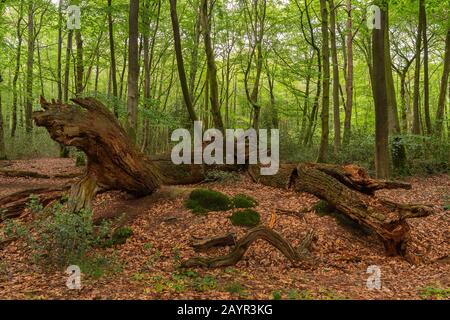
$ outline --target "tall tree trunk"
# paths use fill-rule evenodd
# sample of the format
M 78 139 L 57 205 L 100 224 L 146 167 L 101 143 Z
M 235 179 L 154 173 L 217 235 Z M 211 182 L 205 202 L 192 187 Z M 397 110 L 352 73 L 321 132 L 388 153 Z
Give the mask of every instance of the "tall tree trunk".
M 348 145 L 350 141 L 351 137 L 351 124 L 353 101 L 353 35 L 352 26 L 353 22 L 352 13 L 352 0 L 347 0 L 347 15 L 348 13 L 347 22 L 347 45 L 347 68 L 346 75 L 347 73 L 346 86 L 346 99 L 345 114 L 344 125 L 343 144 Z
M 328 150 L 329 128 L 329 106 L 330 72 L 329 49 L 328 21 L 327 0 L 320 0 L 321 17 L 322 21 L 321 23 L 322 27 L 322 49 L 323 71 L 322 83 L 323 89 L 322 99 L 321 128 L 322 126 L 321 139 L 317 162 L 327 162 L 328 158 Z
M 377 177 L 381 179 L 386 179 L 389 174 L 389 163 L 388 140 L 389 129 L 388 126 L 388 98 L 386 82 L 386 74 L 385 70 L 386 62 L 384 45 L 385 47 L 385 21 L 387 13 L 384 6 L 386 0 L 380 0 L 379 2 L 381 9 L 381 29 L 374 28 L 372 32 L 372 48 L 373 66 L 381 66 L 373 68 L 373 87 L 375 106 L 375 129 L 376 141 L 375 148 L 375 164 Z
M 202 0 L 202 6 L 201 11 L 204 42 L 207 61 L 207 65 L 209 80 L 210 92 L 211 112 L 215 128 L 223 132 L 224 132 L 224 127 L 220 110 L 219 97 L 218 85 L 217 78 L 217 67 L 216 67 L 214 51 L 211 36 L 211 31 L 209 13 L 209 6 L 207 0 Z
M 6 152 L 4 136 L 4 126 L 2 108 L 2 100 L 1 89 L 0 92 L 0 160 L 3 160 L 7 158 L 6 156 Z
M 114 115 L 118 118 L 118 106 L 117 102 L 118 96 L 117 73 L 116 68 L 115 45 L 114 38 L 113 24 L 112 11 L 112 0 L 108 0 L 108 23 L 109 41 L 110 55 L 112 84 L 113 104 Z
M 57 83 L 58 97 L 58 101 L 62 102 L 63 97 L 62 84 L 62 30 L 63 16 L 62 12 L 63 0 L 59 0 L 58 13 L 58 37 L 57 68 Z
M 420 109 L 420 80 L 421 58 L 421 52 L 422 46 L 421 42 L 423 33 L 423 12 L 422 8 L 424 5 L 424 0 L 419 0 L 419 21 L 416 40 L 415 49 L 416 60 L 415 69 L 414 83 L 413 106 L 413 117 L 412 134 L 421 134 L 420 125 L 420 113 L 419 115 Z
M 34 25 L 34 6 L 33 1 L 29 1 L 28 10 L 28 51 L 27 56 L 26 91 L 25 114 L 25 125 L 27 133 L 31 133 L 33 127 L 32 118 L 33 96 L 33 77 L 34 55 L 35 40 Z
M 84 69 L 83 54 L 83 44 L 81 32 L 78 28 L 75 32 L 76 48 L 77 48 L 76 59 L 76 96 L 79 97 L 82 95 L 83 91 Z
M 422 5 L 420 9 L 422 12 L 422 23 L 423 41 L 424 59 L 423 63 L 424 71 L 424 113 L 426 130 L 427 134 L 432 134 L 432 128 L 430 114 L 430 98 L 429 75 L 429 52 L 428 48 L 427 25 L 427 21 L 425 4 L 425 0 L 424 0 Z
M 66 56 L 65 68 L 64 77 L 64 102 L 67 103 L 68 101 L 69 96 L 70 74 L 70 63 L 72 51 L 73 34 L 73 30 L 69 30 L 68 33 L 67 39 Z
M 385 23 L 384 30 L 384 42 L 385 63 L 386 83 L 387 93 L 388 115 L 388 126 L 389 134 L 393 135 L 393 142 L 391 148 L 391 154 L 393 167 L 399 172 L 405 170 L 406 160 L 406 152 L 404 144 L 401 137 L 398 135 L 401 133 L 400 128 L 400 124 L 398 114 L 398 110 L 393 76 L 392 69 L 392 65 L 390 49 L 389 16 L 386 14 L 384 22 Z M 388 12 L 388 3 L 386 3 L 386 12 Z
M 23 32 L 21 29 L 21 24 L 23 17 L 23 1 L 20 2 L 19 16 L 17 21 L 16 32 L 18 42 L 17 47 L 16 57 L 16 61 L 13 79 L 12 83 L 13 91 L 12 114 L 12 118 L 11 137 L 15 137 L 17 126 L 17 112 L 18 108 L 17 107 L 18 97 L 17 82 L 19 77 L 21 61 L 21 53 L 23 37 Z
M 178 71 L 180 83 L 184 100 L 185 105 L 188 111 L 189 117 L 192 122 L 198 119 L 194 109 L 186 77 L 182 52 L 180 30 L 176 5 L 177 4 L 176 0 L 170 0 L 170 10 L 172 25 L 174 40 L 175 55 L 176 55 Z
M 334 152 L 336 153 L 340 150 L 341 146 L 340 114 L 339 91 L 340 82 L 339 79 L 339 71 L 337 51 L 336 42 L 336 14 L 337 8 L 334 3 L 334 0 L 329 0 L 330 8 L 330 29 L 331 51 L 333 67 L 333 108 L 334 130 Z
M 130 137 L 133 142 L 136 142 L 136 137 L 138 113 L 138 99 L 139 93 L 138 88 L 139 68 L 139 64 L 138 60 L 139 56 L 138 39 L 139 11 L 139 0 L 130 0 L 129 15 L 129 24 L 128 69 L 128 91 L 127 114 L 127 130 Z
M 450 71 L 450 26 L 448 27 L 446 38 L 445 45 L 444 66 L 440 85 L 440 89 L 436 117 L 435 131 L 437 136 L 441 138 L 443 128 L 444 116 L 444 112 L 447 104 L 448 109 L 448 103 L 446 103 L 447 89 Z

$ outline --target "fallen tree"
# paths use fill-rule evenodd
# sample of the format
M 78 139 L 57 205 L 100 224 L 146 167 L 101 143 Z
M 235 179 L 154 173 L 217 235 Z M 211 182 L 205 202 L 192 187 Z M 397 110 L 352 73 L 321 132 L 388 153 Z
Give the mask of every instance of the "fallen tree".
M 262 176 L 258 165 L 213 166 L 193 165 L 174 165 L 170 160 L 170 155 L 149 157 L 138 151 L 128 138 L 126 133 L 112 113 L 100 102 L 92 98 L 74 99 L 75 106 L 52 101 L 51 104 L 41 97 L 42 111 L 34 112 L 33 117 L 37 125 L 45 127 L 54 140 L 66 146 L 74 146 L 84 151 L 87 157 L 87 166 L 85 175 L 71 187 L 69 195 L 73 211 L 90 207 L 93 198 L 99 190 L 122 190 L 139 197 L 151 194 L 162 184 L 190 184 L 204 181 L 208 170 L 247 170 L 255 182 L 275 187 L 310 193 L 326 201 L 340 213 L 369 228 L 381 237 L 388 255 L 407 255 L 406 246 L 409 239 L 409 226 L 405 219 L 425 216 L 431 214 L 431 209 L 423 205 L 400 204 L 380 198 L 375 195 L 376 190 L 398 188 L 412 188 L 408 183 L 371 179 L 364 169 L 354 165 L 343 166 L 323 164 L 281 164 L 277 175 Z M 268 231 L 258 231 L 246 240 L 252 239 L 256 236 L 273 239 L 266 235 Z M 240 244 L 237 256 L 243 257 L 241 253 L 251 241 L 245 241 Z M 3 208 L 6 200 L 0 199 Z

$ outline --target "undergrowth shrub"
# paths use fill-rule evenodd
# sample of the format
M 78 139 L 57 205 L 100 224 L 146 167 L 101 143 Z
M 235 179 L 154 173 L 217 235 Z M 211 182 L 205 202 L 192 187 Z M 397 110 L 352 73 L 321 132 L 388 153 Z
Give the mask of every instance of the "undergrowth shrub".
M 60 267 L 75 264 L 80 266 L 83 271 L 96 270 L 109 263 L 102 263 L 101 259 L 91 254 L 93 249 L 102 248 L 125 243 L 126 239 L 132 235 L 132 230 L 128 227 L 122 227 L 112 231 L 112 222 L 104 220 L 99 226 L 93 224 L 93 215 L 91 210 L 81 210 L 75 213 L 68 211 L 66 205 L 60 202 L 55 203 L 44 209 L 35 196 L 31 198 L 27 205 L 36 214 L 32 224 L 26 224 L 13 220 L 5 220 L 2 232 L 4 238 L 17 237 L 23 238 L 30 249 L 35 263 L 46 265 L 54 265 Z M 100 273 L 92 271 L 93 275 Z
M 238 211 L 237 211 L 233 213 L 230 219 L 233 225 L 238 226 L 252 227 L 257 226 L 260 222 L 260 214 L 257 212 L 251 209 L 246 209 Z

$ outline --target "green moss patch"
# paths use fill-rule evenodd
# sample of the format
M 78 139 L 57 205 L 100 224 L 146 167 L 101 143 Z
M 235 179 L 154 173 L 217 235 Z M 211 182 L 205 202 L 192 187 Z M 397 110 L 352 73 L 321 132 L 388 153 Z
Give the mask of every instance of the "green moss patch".
M 260 214 L 257 212 L 251 209 L 245 209 L 238 211 L 234 212 L 230 218 L 231 221 L 233 225 L 237 226 L 241 226 L 252 227 L 257 226 L 260 222 Z
M 208 189 L 194 189 L 191 193 L 185 204 L 187 208 L 191 209 L 193 213 L 202 214 L 212 211 L 224 211 L 230 209 L 232 206 L 232 202 L 229 197 L 224 194 L 220 192 Z
M 235 208 L 250 208 L 254 207 L 258 204 L 256 200 L 253 198 L 247 195 L 243 194 L 239 194 L 234 197 L 233 198 L 232 200 Z

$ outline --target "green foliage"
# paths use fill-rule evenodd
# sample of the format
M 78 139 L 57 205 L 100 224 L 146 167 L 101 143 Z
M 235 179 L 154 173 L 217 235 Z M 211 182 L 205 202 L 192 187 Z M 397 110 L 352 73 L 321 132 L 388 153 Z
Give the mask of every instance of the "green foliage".
M 256 200 L 253 198 L 247 195 L 243 194 L 239 194 L 235 196 L 234 196 L 232 200 L 235 208 L 250 208 L 254 207 L 258 204 Z
M 29 201 L 27 203 L 27 208 L 29 208 L 34 214 L 43 210 L 43 208 L 42 204 L 41 204 L 38 196 L 34 195 L 30 195 L 29 197 Z
M 446 211 L 450 211 L 450 196 L 448 195 L 443 199 L 445 199 L 444 202 L 443 209 Z
M 244 286 L 238 282 L 234 282 L 229 284 L 225 287 L 225 290 L 230 293 L 239 295 L 240 296 L 245 296 L 247 295 L 245 286 Z
M 77 150 L 75 154 L 76 154 L 76 167 L 82 167 L 86 165 L 86 157 L 84 153 L 84 152 Z
M 109 239 L 105 239 L 104 246 L 109 247 L 120 244 L 124 244 L 128 238 L 132 236 L 133 232 L 131 228 L 129 227 L 122 227 L 115 230 Z
M 259 213 L 251 209 L 245 209 L 243 210 L 237 211 L 233 213 L 230 219 L 233 225 L 240 226 L 253 227 L 259 224 L 260 222 L 260 217 Z
M 85 269 L 92 270 L 92 274 L 97 273 L 96 269 L 101 269 L 103 260 L 90 257 L 88 252 L 97 247 L 106 247 L 111 245 L 123 243 L 132 233 L 131 229 L 125 227 L 117 229 L 111 236 L 111 222 L 106 221 L 98 226 L 94 226 L 92 216 L 92 212 L 88 210 L 81 210 L 75 213 L 70 212 L 62 203 L 55 203 L 44 211 L 50 214 L 42 214 L 42 207 L 37 199 L 33 198 L 27 205 L 39 214 L 35 219 L 32 225 L 26 227 L 11 221 L 7 222 L 3 231 L 8 237 L 13 235 L 24 238 L 31 249 L 36 262 L 41 263 L 62 266 L 73 264 L 84 265 Z
M 96 279 L 100 278 L 106 275 L 119 273 L 123 270 L 123 266 L 120 260 L 114 255 L 110 255 L 106 256 L 97 254 L 93 256 L 87 256 L 74 260 L 72 264 L 78 265 L 83 273 L 88 276 Z
M 281 300 L 282 298 L 282 292 L 280 291 L 276 291 L 272 292 L 272 299 L 275 300 Z
M 213 190 L 207 189 L 194 189 L 191 193 L 185 204 L 187 208 L 191 209 L 193 213 L 202 214 L 212 211 L 224 211 L 230 209 L 232 204 L 230 198 L 222 193 Z
M 433 286 L 427 286 L 421 290 L 421 297 L 424 299 L 429 299 L 446 300 L 450 299 L 450 288 L 445 288 Z
M 211 171 L 207 171 L 205 179 L 206 182 L 216 182 L 225 183 L 236 182 L 240 181 L 240 177 L 238 173 L 234 172 L 229 172 L 221 170 L 209 170 Z

